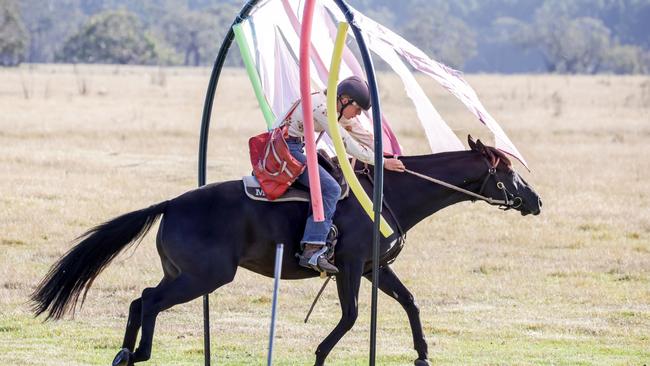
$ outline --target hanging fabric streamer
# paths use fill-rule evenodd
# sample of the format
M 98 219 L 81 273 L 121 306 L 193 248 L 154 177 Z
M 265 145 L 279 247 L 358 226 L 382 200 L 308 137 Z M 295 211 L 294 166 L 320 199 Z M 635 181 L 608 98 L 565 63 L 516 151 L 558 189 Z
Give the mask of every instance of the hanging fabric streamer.
M 254 63 L 251 57 L 249 46 L 243 33 L 241 24 L 237 24 L 233 26 L 235 37 L 237 43 L 250 80 L 254 90 L 255 95 L 266 122 L 268 131 L 270 130 L 275 120 L 275 116 L 270 108 L 263 91 L 261 84 L 260 78 L 255 68 Z

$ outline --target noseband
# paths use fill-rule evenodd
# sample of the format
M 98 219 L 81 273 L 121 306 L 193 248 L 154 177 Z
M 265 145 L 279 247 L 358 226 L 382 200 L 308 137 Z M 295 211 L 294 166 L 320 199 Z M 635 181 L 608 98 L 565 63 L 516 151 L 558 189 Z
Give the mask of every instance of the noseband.
M 407 169 L 404 171 L 410 174 L 426 180 L 468 195 L 474 198 L 473 200 L 478 199 L 485 201 L 489 204 L 498 206 L 502 210 L 516 209 L 522 206 L 523 200 L 517 196 L 508 191 L 503 182 L 499 181 L 496 175 L 497 167 L 501 158 L 497 158 L 494 164 L 489 163 L 486 157 L 485 161 L 488 167 L 488 170 L 484 177 L 479 194 L 473 192 L 448 183 Z M 496 188 L 502 192 L 504 199 L 500 200 L 495 199 L 483 195 L 485 188 L 490 180 L 492 177 L 496 184 Z
M 500 209 L 504 210 L 515 209 L 521 207 L 523 200 L 519 197 L 513 194 L 506 188 L 504 183 L 498 180 L 496 175 L 497 167 L 500 161 L 500 158 L 497 158 L 495 164 L 490 164 L 486 159 L 484 160 L 488 166 L 488 170 L 484 178 L 479 191 L 478 195 L 483 197 L 483 193 L 488 182 L 492 177 L 496 184 L 496 188 L 502 192 L 504 199 L 498 201 L 494 200 L 492 204 L 498 205 Z

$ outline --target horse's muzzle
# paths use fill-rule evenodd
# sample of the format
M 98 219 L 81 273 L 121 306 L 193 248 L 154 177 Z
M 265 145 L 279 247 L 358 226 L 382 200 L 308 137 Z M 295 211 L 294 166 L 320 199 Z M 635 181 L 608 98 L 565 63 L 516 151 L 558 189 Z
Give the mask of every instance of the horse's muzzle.
M 529 207 L 529 205 L 524 204 L 524 207 L 520 210 L 521 216 L 525 216 L 529 214 L 536 215 L 534 216 L 541 214 L 542 201 L 538 196 L 537 201 L 537 205 L 534 207 Z

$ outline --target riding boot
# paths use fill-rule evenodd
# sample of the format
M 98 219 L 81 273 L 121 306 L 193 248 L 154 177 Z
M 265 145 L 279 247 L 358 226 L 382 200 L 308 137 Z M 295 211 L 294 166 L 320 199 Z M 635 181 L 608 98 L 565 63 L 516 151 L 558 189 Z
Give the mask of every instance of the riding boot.
M 335 274 L 339 272 L 337 267 L 330 263 L 327 259 L 325 255 L 327 247 L 323 245 L 319 245 L 315 244 L 305 243 L 304 249 L 302 255 L 299 256 L 299 264 L 304 267 L 313 269 L 319 272 L 324 272 L 332 274 Z

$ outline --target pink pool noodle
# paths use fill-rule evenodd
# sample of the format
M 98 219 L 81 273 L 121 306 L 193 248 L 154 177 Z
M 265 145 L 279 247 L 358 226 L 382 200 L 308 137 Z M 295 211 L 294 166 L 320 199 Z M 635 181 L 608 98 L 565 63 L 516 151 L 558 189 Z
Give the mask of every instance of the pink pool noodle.
M 311 34 L 315 0 L 307 0 L 304 7 L 300 39 L 300 89 L 302 101 L 302 107 L 304 127 L 305 147 L 310 186 L 310 190 L 314 221 L 319 222 L 324 221 L 324 215 L 318 164 L 316 153 L 311 95 L 310 56 Z

